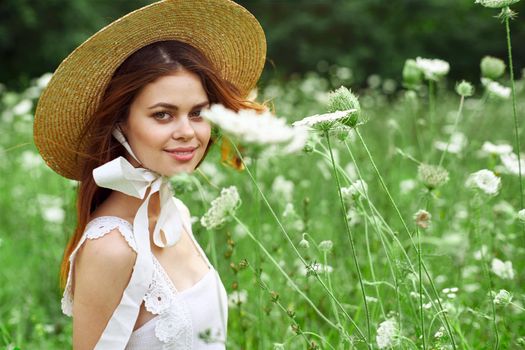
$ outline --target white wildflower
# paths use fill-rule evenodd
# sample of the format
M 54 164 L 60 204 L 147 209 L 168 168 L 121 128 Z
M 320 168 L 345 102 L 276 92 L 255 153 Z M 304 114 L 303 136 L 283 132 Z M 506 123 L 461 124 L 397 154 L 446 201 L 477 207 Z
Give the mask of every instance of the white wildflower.
M 366 197 L 368 189 L 368 186 L 366 182 L 362 180 L 356 180 L 348 187 L 342 187 L 341 189 L 341 193 L 344 199 L 348 200 L 346 201 L 351 201 L 352 199 L 356 199 L 360 196 Z
M 505 306 L 509 304 L 512 300 L 512 294 L 507 291 L 502 289 L 494 296 L 494 302 L 496 305 L 500 305 Z
M 273 345 L 273 349 L 276 350 L 284 350 L 285 348 L 283 343 L 274 343 Z
M 324 240 L 319 243 L 319 249 L 324 252 L 329 252 L 332 250 L 333 246 L 333 242 L 330 240 Z
M 224 133 L 236 140 L 249 144 L 262 145 L 273 145 L 278 144 L 283 146 L 287 145 L 289 153 L 303 148 L 307 138 L 307 133 L 305 128 L 293 128 L 287 125 L 285 119 L 275 117 L 271 112 L 267 111 L 259 113 L 251 109 L 243 109 L 236 113 L 220 104 L 214 104 L 208 109 L 204 109 L 201 113 L 202 116 L 214 124 L 218 125 Z
M 434 338 L 439 339 L 443 337 L 444 336 L 445 328 L 442 326 L 441 326 L 438 331 L 434 334 Z
M 424 74 L 426 79 L 433 80 L 437 80 L 441 77 L 445 75 L 449 72 L 450 67 L 449 63 L 443 60 L 437 59 L 429 59 L 418 57 L 416 59 L 416 65 Z
M 399 185 L 400 189 L 400 191 L 402 194 L 406 194 L 410 192 L 417 187 L 417 181 L 416 181 L 413 179 L 404 179 L 406 180 L 402 180 Z
M 483 85 L 484 85 L 488 92 L 493 96 L 495 96 L 502 99 L 507 99 L 510 97 L 511 93 L 511 89 L 502 85 L 497 82 L 487 78 L 482 78 L 481 80 Z
M 47 86 L 53 75 L 54 74 L 47 72 L 49 73 L 45 73 L 36 80 L 36 84 L 38 88 L 43 89 Z
M 382 322 L 379 326 L 377 330 L 376 341 L 379 349 L 383 349 L 393 347 L 398 344 L 399 336 L 399 331 L 397 322 L 393 317 Z
M 466 182 L 467 187 L 475 188 L 479 189 L 488 195 L 492 196 L 497 195 L 501 187 L 501 179 L 495 175 L 491 170 L 483 169 L 479 171 L 471 174 L 468 178 Z
M 319 274 L 322 273 L 332 273 L 333 271 L 333 267 L 329 265 L 325 265 L 320 263 L 313 263 L 309 265 L 308 266 L 308 267 L 301 263 L 301 265 L 299 265 L 299 273 L 305 276 L 307 276 L 314 271 Z
M 42 215 L 45 221 L 52 223 L 60 224 L 64 221 L 65 217 L 65 212 L 63 208 L 59 207 L 48 207 L 42 209 Z
M 497 275 L 499 277 L 503 279 L 513 279 L 515 274 L 511 261 L 506 261 L 504 262 L 499 259 L 495 258 L 492 261 L 491 266 L 493 273 Z
M 220 196 L 213 200 L 210 209 L 200 218 L 201 225 L 209 229 L 218 228 L 229 219 L 230 215 L 233 215 L 241 202 L 236 186 L 230 186 L 230 187 L 222 189 Z
M 33 103 L 32 101 L 28 99 L 25 99 L 21 101 L 16 105 L 14 106 L 12 110 L 15 115 L 21 115 L 29 113 L 32 109 L 33 107 Z
M 272 194 L 281 200 L 283 199 L 287 202 L 291 202 L 293 197 L 294 184 L 292 181 L 285 179 L 282 175 L 278 175 L 274 180 L 272 186 Z
M 519 173 L 519 167 L 521 164 L 521 170 L 523 174 L 525 171 L 525 159 L 521 158 L 519 163 L 518 158 L 516 154 L 514 153 L 507 153 L 509 154 L 504 154 L 500 155 L 500 159 L 503 165 L 505 170 L 510 174 L 514 175 L 518 175 Z
M 355 109 L 351 109 L 347 110 L 341 111 L 336 111 L 332 113 L 318 114 L 307 117 L 293 123 L 292 125 L 296 127 L 302 126 L 312 128 L 317 128 L 330 127 L 334 125 L 339 122 L 342 122 L 349 118 L 352 114 L 358 111 Z
M 247 291 L 243 289 L 244 290 L 236 290 L 228 294 L 228 304 L 230 308 L 234 307 L 240 304 L 246 303 L 248 295 Z
M 522 209 L 518 211 L 517 216 L 518 220 L 522 222 L 523 223 L 525 223 L 525 209 Z
M 512 146 L 507 144 L 494 144 L 488 141 L 485 141 L 482 146 L 481 151 L 487 154 L 499 155 L 503 155 L 511 153 L 512 153 Z
M 485 257 L 486 257 L 488 253 L 488 248 L 486 245 L 482 245 L 480 249 L 474 252 L 473 255 L 476 260 L 482 260 L 484 256 Z
M 509 6 L 520 1 L 521 0 L 475 0 L 475 3 L 490 8 L 501 8 Z
M 20 158 L 19 160 L 23 169 L 30 171 L 38 168 L 42 166 L 44 163 L 41 157 L 36 153 L 32 151 L 28 150 L 27 150 L 22 153 Z
M 460 132 L 456 132 L 450 136 L 450 140 L 448 143 L 448 149 L 447 146 L 447 142 L 441 141 L 434 141 L 434 147 L 439 150 L 444 152 L 446 148 L 448 153 L 457 154 L 461 152 L 467 144 L 467 139 L 464 134 Z

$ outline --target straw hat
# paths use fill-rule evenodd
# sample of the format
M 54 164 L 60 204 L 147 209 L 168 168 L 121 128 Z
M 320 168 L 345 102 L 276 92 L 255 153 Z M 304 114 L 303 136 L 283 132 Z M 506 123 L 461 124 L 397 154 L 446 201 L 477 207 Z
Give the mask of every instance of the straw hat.
M 35 143 L 45 162 L 55 171 L 65 177 L 76 180 L 81 179 L 82 157 L 77 157 L 78 152 L 83 153 L 85 145 L 80 144 L 80 134 L 87 120 L 96 110 L 115 69 L 130 55 L 142 47 L 157 41 L 174 40 L 185 42 L 201 50 L 216 67 L 224 78 L 239 88 L 245 98 L 259 79 L 265 62 L 266 50 L 266 42 L 264 32 L 255 17 L 243 7 L 229 0 L 164 0 L 136 10 L 113 22 L 99 31 L 74 50 L 58 67 L 48 85 L 40 97 L 35 114 L 34 131 Z

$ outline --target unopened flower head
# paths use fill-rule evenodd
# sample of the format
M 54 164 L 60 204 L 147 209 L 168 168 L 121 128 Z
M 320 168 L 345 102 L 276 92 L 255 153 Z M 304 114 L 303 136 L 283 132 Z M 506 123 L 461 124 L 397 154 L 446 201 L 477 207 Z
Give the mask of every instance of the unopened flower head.
M 349 109 L 351 110 L 337 111 L 332 113 L 320 114 L 313 115 L 305 118 L 301 120 L 297 121 L 292 124 L 295 127 L 306 127 L 322 131 L 329 130 L 333 128 L 338 125 L 348 125 L 346 121 L 357 111 L 354 109 Z
M 329 94 L 328 112 L 333 112 L 347 110 L 355 110 L 347 125 L 353 127 L 357 121 L 357 119 L 361 111 L 360 104 L 357 97 L 351 92 L 351 90 L 343 86 L 334 91 Z
M 236 186 L 230 186 L 230 187 L 222 189 L 220 196 L 213 200 L 210 209 L 202 216 L 200 221 L 203 226 L 209 229 L 213 229 L 219 227 L 230 218 L 230 216 L 234 214 L 241 202 Z
M 427 188 L 431 190 L 443 185 L 449 180 L 449 174 L 447 170 L 440 166 L 432 165 L 423 163 L 418 166 L 418 176 L 420 180 L 424 183 Z
M 507 99 L 510 97 L 512 90 L 509 88 L 502 85 L 497 82 L 487 78 L 482 78 L 481 80 L 483 84 L 491 96 L 495 96 L 495 97 L 503 99 Z
M 399 330 L 397 322 L 393 317 L 382 322 L 379 326 L 377 330 L 376 341 L 379 349 L 383 349 L 390 348 L 396 346 L 399 342 Z
M 521 0 L 475 0 L 475 3 L 490 8 L 500 8 L 507 7 L 520 1 Z
M 433 80 L 438 80 L 442 77 L 448 74 L 450 67 L 449 63 L 443 60 L 437 59 L 429 59 L 418 57 L 416 59 L 416 65 L 423 73 L 426 79 Z
M 500 78 L 504 74 L 506 67 L 506 65 L 504 61 L 498 58 L 490 56 L 485 56 L 481 61 L 480 65 L 482 77 L 484 77 L 493 80 Z
M 494 303 L 497 305 L 507 306 L 512 300 L 512 294 L 507 291 L 502 289 L 494 296 Z
M 472 96 L 474 92 L 474 88 L 472 84 L 464 80 L 462 81 L 456 85 L 456 91 L 460 96 L 467 97 Z
M 332 250 L 333 246 L 333 242 L 330 240 L 324 240 L 319 243 L 319 249 L 324 252 L 329 252 Z
M 497 176 L 491 171 L 486 169 L 481 170 L 471 174 L 470 175 L 465 183 L 467 187 L 476 188 L 488 195 L 493 196 L 497 195 L 501 187 L 501 179 Z
M 492 272 L 499 277 L 503 279 L 513 279 L 515 274 L 512 263 L 511 261 L 507 261 L 503 262 L 503 261 L 497 258 L 493 258 L 491 265 Z
M 421 209 L 414 214 L 414 219 L 416 223 L 416 225 L 424 229 L 428 228 L 431 222 L 431 215 L 428 211 Z
M 407 88 L 411 89 L 415 89 L 421 85 L 423 77 L 423 72 L 418 66 L 414 59 L 409 59 L 405 61 L 402 73 L 403 79 L 403 85 Z
M 301 128 L 294 128 L 287 125 L 285 119 L 275 117 L 271 112 L 267 111 L 259 113 L 251 109 L 243 109 L 237 112 L 229 109 L 220 104 L 213 104 L 209 109 L 205 109 L 200 113 L 203 117 L 219 127 L 224 133 L 233 139 L 248 144 L 263 145 L 289 145 L 301 141 L 302 145 L 298 145 L 289 151 L 297 151 L 302 149 L 307 138 L 307 133 L 305 129 Z

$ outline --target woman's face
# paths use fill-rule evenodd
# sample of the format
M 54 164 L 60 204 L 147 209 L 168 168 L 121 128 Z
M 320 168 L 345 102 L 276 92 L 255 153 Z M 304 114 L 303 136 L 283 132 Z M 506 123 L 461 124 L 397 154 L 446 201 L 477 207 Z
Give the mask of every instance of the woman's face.
M 209 106 L 209 100 L 200 80 L 197 75 L 184 69 L 180 69 L 170 75 L 161 77 L 144 87 L 135 98 L 131 104 L 128 118 L 122 125 L 122 129 L 134 153 L 143 164 L 143 166 L 162 175 L 169 176 L 182 172 L 192 172 L 203 156 L 210 139 L 211 127 L 209 123 L 200 116 L 200 110 Z

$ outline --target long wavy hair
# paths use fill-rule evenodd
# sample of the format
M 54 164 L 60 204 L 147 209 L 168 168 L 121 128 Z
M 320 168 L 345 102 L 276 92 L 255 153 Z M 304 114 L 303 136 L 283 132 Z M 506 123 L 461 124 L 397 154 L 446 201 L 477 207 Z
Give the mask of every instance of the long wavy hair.
M 92 115 L 82 133 L 82 142 L 87 145 L 87 155 L 78 189 L 76 205 L 77 209 L 77 225 L 65 249 L 60 271 L 60 287 L 64 289 L 69 271 L 69 258 L 79 241 L 90 218 L 90 214 L 109 196 L 111 190 L 103 188 L 97 186 L 92 176 L 93 169 L 119 156 L 125 156 L 125 149 L 119 142 L 112 137 L 112 132 L 116 125 L 126 120 L 129 114 L 129 108 L 133 100 L 145 86 L 159 78 L 173 73 L 183 68 L 198 75 L 207 94 L 210 104 L 219 103 L 232 110 L 251 109 L 261 112 L 267 109 L 264 105 L 250 101 L 241 96 L 238 88 L 221 77 L 217 70 L 201 51 L 190 45 L 176 40 L 154 42 L 140 49 L 128 57 L 115 71 L 96 112 Z M 234 155 L 228 154 L 228 146 L 223 144 L 222 155 L 223 161 L 237 169 L 242 169 L 239 159 Z M 208 153 L 211 146 L 216 143 L 216 136 L 212 131 L 212 136 L 203 156 L 197 165 L 199 166 Z

